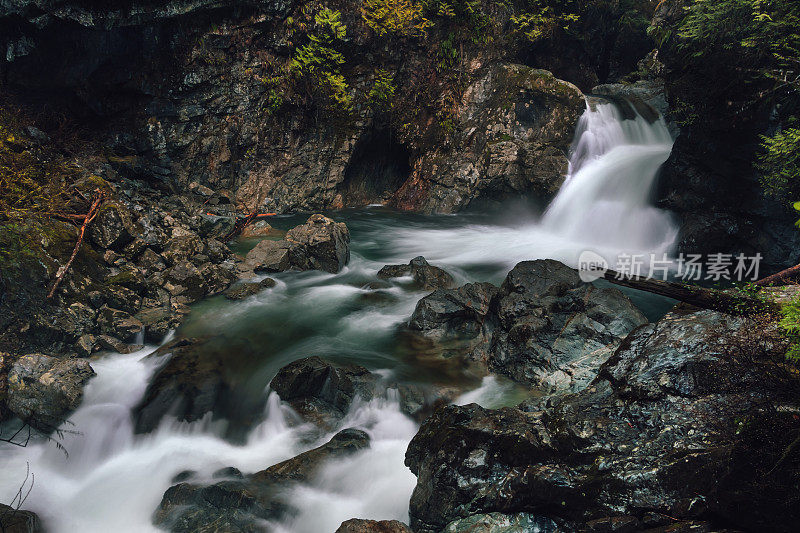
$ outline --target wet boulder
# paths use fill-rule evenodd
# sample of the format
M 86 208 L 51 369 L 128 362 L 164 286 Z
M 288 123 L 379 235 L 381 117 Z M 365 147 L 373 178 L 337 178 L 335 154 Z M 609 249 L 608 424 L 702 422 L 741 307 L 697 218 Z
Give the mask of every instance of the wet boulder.
M 226 393 L 231 390 L 232 385 L 225 370 L 223 359 L 215 353 L 206 353 L 203 340 L 198 339 L 179 339 L 165 345 L 155 352 L 152 356 L 167 359 L 152 378 L 141 401 L 133 410 L 136 433 L 146 433 L 154 430 L 165 416 L 173 416 L 182 421 L 192 422 L 200 419 L 208 413 L 218 414 L 224 409 Z
M 201 272 L 194 264 L 189 261 L 185 260 L 179 262 L 165 272 L 165 282 L 164 287 L 173 296 L 179 296 L 185 299 L 186 303 L 190 303 L 199 300 L 207 294 L 208 288 L 206 281 Z
M 128 313 L 124 311 L 103 305 L 100 309 L 98 315 L 98 324 L 102 333 L 110 335 L 119 339 L 125 342 L 133 341 L 137 334 L 143 331 L 144 326 L 140 321 Z
M 10 412 L 39 430 L 48 433 L 60 426 L 81 403 L 84 387 L 95 374 L 88 361 L 84 359 L 61 359 L 41 354 L 30 354 L 19 358 L 11 364 L 7 377 L 7 406 Z
M 314 214 L 303 224 L 288 231 L 285 238 L 289 242 L 295 244 L 292 255 L 292 264 L 303 270 L 321 270 L 333 273 L 340 271 L 349 261 L 350 255 L 349 245 L 350 241 L 350 234 L 345 224 L 336 222 L 331 219 L 319 214 Z
M 274 287 L 277 283 L 271 278 L 266 278 L 258 282 L 243 282 L 233 286 L 224 291 L 224 294 L 227 299 L 234 300 L 240 300 L 256 294 L 268 288 Z
M 135 315 L 135 318 L 143 324 L 144 330 L 145 341 L 155 343 L 160 343 L 169 332 L 177 328 L 180 323 L 182 317 L 180 313 L 174 311 L 168 306 L 160 306 L 144 309 Z
M 455 289 L 445 290 L 441 289 L 422 299 L 417 305 L 408 324 L 408 330 L 442 347 L 444 356 L 458 356 L 467 354 L 470 359 L 486 360 L 486 352 L 489 348 L 494 327 L 491 311 L 492 302 L 499 296 L 501 290 L 489 283 L 472 283 Z
M 623 293 L 616 289 L 599 288 L 581 281 L 576 271 L 559 262 L 550 259 L 519 263 L 509 274 L 499 289 L 489 284 L 472 284 L 456 289 L 436 291 L 419 302 L 409 322 L 408 331 L 440 346 L 443 355 L 448 357 L 459 356 L 485 365 L 486 369 L 504 374 L 521 383 L 550 391 L 574 392 L 586 386 L 595 376 L 601 364 L 606 361 L 628 333 L 648 321 Z
M 675 310 L 658 322 L 635 329 L 601 369 L 598 377 L 579 393 L 523 403 L 517 408 L 487 409 L 474 405 L 444 407 L 427 419 L 408 447 L 406 463 L 419 478 L 410 504 L 411 526 L 419 533 L 442 530 L 452 523 L 478 513 L 528 512 L 570 525 L 566 530 L 613 531 L 634 525 L 634 530 L 681 525 L 715 530 L 693 521 L 713 520 L 750 530 L 791 531 L 798 518 L 797 495 L 785 490 L 798 481 L 797 469 L 774 468 L 793 439 L 785 431 L 800 424 L 790 413 L 776 414 L 767 398 L 776 398 L 776 389 L 762 384 L 774 378 L 767 363 L 777 355 L 769 342 L 755 346 L 746 340 L 755 324 L 712 312 Z
M 293 266 L 290 259 L 290 252 L 292 245 L 288 242 L 284 240 L 277 241 L 273 240 L 263 240 L 256 245 L 247 255 L 244 263 L 242 267 L 244 271 L 265 272 L 280 272 L 288 270 Z
M 293 362 L 279 370 L 270 385 L 282 400 L 289 403 L 305 420 L 324 421 L 341 418 L 348 410 L 354 400 L 358 398 L 368 402 L 375 394 L 379 377 L 359 365 L 335 364 L 315 356 Z
M 555 533 L 560 531 L 556 523 L 545 517 L 541 517 L 528 513 L 506 514 L 494 513 L 479 514 L 453 521 L 445 527 L 442 533 L 515 533 L 522 532 Z M 625 533 L 625 529 L 612 529 L 613 533 Z
M 244 262 L 240 267 L 240 272 L 279 272 L 292 269 L 297 270 L 321 270 L 333 273 L 340 271 L 349 261 L 350 254 L 349 250 L 350 234 L 345 224 L 336 222 L 320 214 L 315 214 L 310 217 L 306 223 L 289 230 L 283 240 L 263 240 L 247 254 Z
M 178 236 L 171 238 L 166 244 L 164 250 L 161 255 L 169 265 L 175 265 L 181 262 L 189 259 L 196 254 L 200 254 L 203 250 L 203 243 L 197 235 L 193 234 L 185 234 L 187 235 Z
M 33 512 L 14 508 L 4 504 L 0 504 L 0 530 L 4 533 L 45 533 L 45 528 L 38 516 Z
M 292 503 L 286 500 L 282 493 L 289 484 L 309 481 L 320 469 L 327 460 L 347 456 L 369 447 L 369 437 L 365 432 L 355 429 L 345 429 L 333 436 L 330 441 L 318 447 L 256 473 L 208 485 L 201 485 L 189 482 L 180 483 L 171 487 L 166 491 L 154 516 L 154 523 L 160 527 L 176 533 L 203 531 L 261 531 L 265 520 L 277 520 L 292 510 Z
M 109 203 L 100 209 L 95 220 L 89 227 L 89 235 L 94 244 L 104 249 L 111 248 L 120 250 L 132 241 L 141 231 L 134 223 L 130 212 L 122 206 L 115 203 Z
M 446 289 L 451 288 L 455 286 L 455 280 L 449 273 L 438 267 L 430 265 L 424 257 L 420 256 L 415 258 L 407 265 L 389 265 L 385 266 L 378 272 L 377 276 L 382 279 L 388 279 L 409 276 L 413 278 L 415 286 L 423 290 Z
M 376 398 L 387 398 L 389 390 L 395 390 L 401 412 L 418 421 L 422 420 L 436 407 L 453 400 L 459 392 L 456 388 L 431 384 L 396 383 L 389 381 L 361 366 L 352 364 L 336 364 L 315 356 L 295 361 L 282 368 L 271 381 L 271 388 L 305 420 L 324 428 L 330 428 L 346 414 L 355 401 L 367 402 Z
M 375 520 L 355 519 L 351 519 L 342 523 L 334 533 L 413 533 L 411 529 L 405 524 L 396 520 L 385 520 L 379 521 Z
M 222 292 L 239 278 L 232 264 L 216 264 L 209 262 L 205 262 L 198 267 L 200 274 L 205 282 L 207 291 L 207 295 L 215 295 Z

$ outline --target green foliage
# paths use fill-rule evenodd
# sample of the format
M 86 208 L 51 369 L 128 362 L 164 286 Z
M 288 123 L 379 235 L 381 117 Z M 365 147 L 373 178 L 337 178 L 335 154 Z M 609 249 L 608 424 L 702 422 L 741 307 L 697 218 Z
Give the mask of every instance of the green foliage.
M 339 68 L 346 62 L 343 53 L 337 48 L 346 38 L 346 26 L 341 22 L 341 12 L 324 8 L 314 15 L 313 23 L 307 35 L 308 42 L 295 50 L 290 63 L 290 71 L 305 83 L 308 91 L 312 97 L 330 110 L 349 112 L 352 106 L 352 98 L 349 92 L 349 87 Z
M 795 0 L 696 0 L 687 9 L 687 15 L 680 26 L 678 35 L 682 40 L 679 48 L 690 53 L 694 58 L 722 51 L 738 55 L 742 66 L 746 66 L 745 75 L 752 78 L 767 77 L 776 81 L 776 89 L 800 90 L 800 3 Z
M 431 25 L 430 21 L 424 17 L 422 5 L 412 0 L 364 0 L 361 9 L 362 18 L 365 22 L 377 35 L 382 36 L 418 37 L 424 34 L 426 29 Z
M 800 183 L 800 128 L 790 127 L 771 136 L 761 136 L 762 151 L 758 157 L 757 167 L 762 173 L 762 185 L 767 193 L 772 196 L 781 198 L 791 194 L 797 194 Z
M 457 62 L 458 56 L 458 51 L 455 44 L 455 34 L 451 32 L 446 39 L 441 42 L 437 51 L 437 68 L 440 72 L 452 70 Z
M 568 31 L 581 19 L 577 12 L 578 6 L 570 1 L 559 2 L 552 0 L 528 0 L 528 6 L 526 11 L 512 17 L 512 21 L 515 26 L 515 30 L 521 34 L 531 43 L 536 43 L 553 36 L 556 31 Z
M 422 0 L 423 11 L 431 20 L 436 20 L 452 34 L 454 29 L 462 29 L 471 41 L 476 43 L 489 41 L 491 37 L 491 30 L 493 22 L 490 14 L 485 11 L 481 0 Z
M 368 103 L 373 109 L 388 108 L 392 107 L 394 99 L 396 88 L 394 84 L 393 77 L 389 72 L 383 69 L 378 69 L 375 73 L 375 77 L 373 85 L 368 94 Z
M 781 310 L 781 319 L 779 322 L 780 329 L 790 342 L 789 348 L 786 354 L 786 358 L 796 363 L 800 362 L 800 298 L 796 298 L 782 305 Z

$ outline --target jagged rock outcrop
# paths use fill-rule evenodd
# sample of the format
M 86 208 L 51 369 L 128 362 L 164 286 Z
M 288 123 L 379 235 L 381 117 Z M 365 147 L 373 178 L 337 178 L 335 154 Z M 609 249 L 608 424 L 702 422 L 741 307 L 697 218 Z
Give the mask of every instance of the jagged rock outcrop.
M 299 270 L 322 270 L 333 273 L 340 271 L 349 261 L 350 255 L 349 247 L 350 237 L 348 229 L 344 223 L 338 223 L 320 214 L 315 214 L 310 217 L 306 223 L 289 230 L 283 240 L 264 240 L 258 243 L 247 255 L 243 264 L 238 267 L 246 276 L 248 272 L 279 272 L 292 269 Z
M 554 196 L 563 181 L 567 168 L 566 154 L 572 139 L 575 125 L 585 106 L 583 95 L 574 85 L 555 78 L 550 72 L 514 64 L 502 64 L 489 66 L 466 91 L 459 105 L 452 144 L 429 150 L 416 161 L 409 179 L 392 199 L 392 204 L 405 209 L 452 213 L 479 202 L 501 201 L 522 194 L 530 194 L 546 200 Z
M 557 525 L 550 519 L 527 513 L 520 513 L 509 515 L 498 513 L 488 513 L 475 515 L 453 521 L 444 528 L 443 533 L 511 533 L 522 532 L 555 533 L 559 530 Z M 614 529 L 609 531 L 620 533 L 625 530 Z
M 452 288 L 455 284 L 455 280 L 452 275 L 440 268 L 429 264 L 424 257 L 420 256 L 411 260 L 408 265 L 387 265 L 380 269 L 377 274 L 378 278 L 385 279 L 390 279 L 408 276 L 412 277 L 415 285 L 422 290 L 445 289 Z
M 695 520 L 757 530 L 790 531 L 797 517 L 797 509 L 783 491 L 797 481 L 796 468 L 775 468 L 790 440 L 783 431 L 798 424 L 789 413 L 778 414 L 766 399 L 775 394 L 761 387 L 775 348 L 769 341 L 754 345 L 747 340 L 756 324 L 713 312 L 675 310 L 657 323 L 638 327 L 601 369 L 600 375 L 591 385 L 577 394 L 523 403 L 517 408 L 487 410 L 476 405 L 450 406 L 436 412 L 424 424 L 407 449 L 406 463 L 419 478 L 411 502 L 411 524 L 416 532 L 441 531 L 451 522 L 481 513 L 531 513 L 556 520 L 570 530 L 606 530 L 614 524 L 639 530 Z M 708 523 L 696 527 L 713 529 Z
M 292 509 L 292 502 L 283 498 L 282 491 L 288 484 L 308 481 L 320 468 L 326 460 L 352 454 L 369 447 L 369 437 L 365 432 L 355 429 L 345 429 L 334 435 L 329 442 L 257 473 L 209 485 L 200 485 L 189 482 L 180 483 L 171 487 L 166 491 L 154 517 L 154 524 L 175 533 L 203 531 L 256 531 L 262 529 L 265 520 L 276 520 Z
M 599 288 L 581 281 L 576 271 L 552 259 L 519 263 L 509 274 L 500 289 L 487 283 L 470 284 L 454 290 L 439 290 L 419 302 L 409 322 L 408 330 L 442 347 L 444 356 L 459 356 L 482 364 L 488 369 L 505 374 L 517 381 L 549 390 L 574 391 L 581 389 L 594 378 L 598 369 L 631 330 L 647 322 L 641 312 L 617 289 Z
M 31 354 L 20 357 L 13 362 L 8 370 L 5 401 L 10 412 L 37 429 L 48 434 L 58 428 L 81 403 L 84 386 L 95 374 L 88 361 L 81 359 L 60 359 L 41 354 Z
M 413 533 L 408 526 L 396 520 L 382 520 L 382 521 L 358 519 L 351 519 L 342 523 L 335 533 Z

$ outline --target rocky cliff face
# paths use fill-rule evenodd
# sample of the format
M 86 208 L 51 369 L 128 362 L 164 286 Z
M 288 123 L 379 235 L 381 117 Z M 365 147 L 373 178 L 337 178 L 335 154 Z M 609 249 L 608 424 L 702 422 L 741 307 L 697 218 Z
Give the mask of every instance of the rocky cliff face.
M 145 1 L 116 2 L 101 6 L 89 2 L 19 1 L 3 4 L 0 14 L 6 60 L 0 64 L 3 86 L 29 103 L 52 105 L 83 124 L 90 124 L 92 138 L 99 141 L 111 168 L 108 175 L 141 179 L 159 187 L 185 192 L 193 182 L 230 193 L 235 202 L 272 211 L 314 210 L 386 201 L 399 208 L 436 212 L 453 212 L 479 202 L 500 201 L 519 194 L 533 194 L 546 200 L 558 187 L 566 168 L 566 156 L 576 120 L 583 108 L 581 91 L 546 72 L 517 64 L 524 59 L 507 12 L 486 4 L 479 7 L 491 19 L 497 38 L 481 37 L 453 22 L 438 22 L 426 38 L 381 38 L 364 23 L 358 3 L 340 2 L 330 7 L 340 10 L 347 33 L 340 44 L 347 61 L 341 68 L 353 99 L 352 111 L 343 117 L 316 107 L 301 90 L 289 95 L 274 87 L 304 38 L 296 33 L 298 23 L 304 36 L 314 26 L 300 2 L 235 2 L 197 0 L 153 5 Z M 392 98 L 378 106 L 368 98 L 380 73 L 392 78 Z M 447 60 L 441 55 L 446 39 L 454 39 L 459 52 Z M 568 68 L 562 72 L 579 82 Z

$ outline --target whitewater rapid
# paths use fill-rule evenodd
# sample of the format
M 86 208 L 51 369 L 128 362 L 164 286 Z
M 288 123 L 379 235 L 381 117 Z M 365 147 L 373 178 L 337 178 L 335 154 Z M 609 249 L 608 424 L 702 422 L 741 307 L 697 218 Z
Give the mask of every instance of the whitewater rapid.
M 371 448 L 326 464 L 312 483 L 288 487 L 286 495 L 300 513 L 270 527 L 280 533 L 332 533 L 344 519 L 361 518 L 408 520 L 408 504 L 416 479 L 404 465 L 405 450 L 419 426 L 401 413 L 396 394 L 367 403 L 355 403 L 339 426 L 313 442 L 307 442 L 308 430 L 267 386 L 278 368 L 295 359 L 315 355 L 356 361 L 383 375 L 414 372 L 413 362 L 400 361 L 392 349 L 396 327 L 406 321 L 424 293 L 401 285 L 384 289 L 382 304 L 364 300 L 375 292 L 366 286 L 385 263 L 406 263 L 418 254 L 454 273 L 459 282 L 500 280 L 518 261 L 550 257 L 574 266 L 581 251 L 592 249 L 611 260 L 619 253 L 668 253 L 678 232 L 670 215 L 651 206 L 651 197 L 659 168 L 669 155 L 673 143 L 664 121 L 626 120 L 612 104 L 592 102 L 581 119 L 571 153 L 570 172 L 557 196 L 541 217 L 532 215 L 522 221 L 472 223 L 470 218 L 414 218 L 402 224 L 367 210 L 348 222 L 353 234 L 352 262 L 338 275 L 315 272 L 279 274 L 277 286 L 239 303 L 202 303 L 192 314 L 186 331 L 213 335 L 248 336 L 264 359 L 263 368 L 253 374 L 255 393 L 264 407 L 258 424 L 250 430 L 244 442 L 236 445 L 225 439 L 225 422 L 204 419 L 190 424 L 167 419 L 152 434 L 135 435 L 131 411 L 140 400 L 160 361 L 147 357 L 155 346 L 127 355 L 109 355 L 90 362 L 98 375 L 88 384 L 82 405 L 71 417 L 62 441 L 68 456 L 48 442 L 36 442 L 23 449 L 0 444 L 0 501 L 10 501 L 24 478 L 28 464 L 36 479 L 24 508 L 38 513 L 52 532 L 157 532 L 150 519 L 175 475 L 188 469 L 210 482 L 214 471 L 231 465 L 245 473 L 253 473 L 326 442 L 339 429 L 356 426 L 371 435 Z M 491 376 L 456 401 L 496 407 L 515 400 L 513 386 Z

